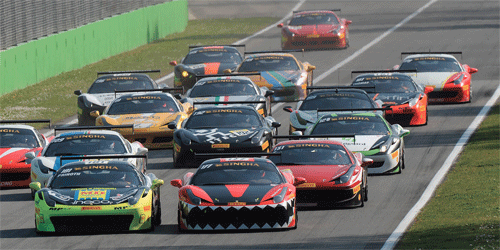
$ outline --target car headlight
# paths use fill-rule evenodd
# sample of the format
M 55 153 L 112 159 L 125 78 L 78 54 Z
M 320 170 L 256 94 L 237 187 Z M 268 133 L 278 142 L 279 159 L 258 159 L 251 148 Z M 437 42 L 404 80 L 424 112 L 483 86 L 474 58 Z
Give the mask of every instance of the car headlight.
M 453 81 L 453 82 L 455 85 L 459 85 L 462 81 L 464 77 L 464 74 L 462 74 L 459 78 Z
M 181 77 L 185 77 L 184 78 L 188 76 L 190 74 L 186 71 L 182 71 L 181 75 L 183 76 Z
M 416 96 L 416 97 L 411 99 L 408 104 L 409 104 L 410 107 L 412 107 L 416 105 L 419 99 L 418 97 L 420 96 Z
M 352 165 L 347 172 L 341 176 L 335 179 L 334 180 L 335 184 L 343 184 L 348 182 L 351 178 L 355 168 L 355 165 Z
M 388 148 L 387 145 L 382 145 L 380 148 L 380 152 L 383 153 L 385 153 L 386 152 Z
M 381 138 L 376 142 L 373 145 L 370 150 L 379 149 L 381 153 L 385 153 L 388 149 L 387 140 L 388 142 L 389 137 L 388 135 Z
M 284 187 L 281 191 L 280 193 L 273 197 L 273 202 L 276 203 L 281 203 L 283 200 L 287 191 L 287 187 Z

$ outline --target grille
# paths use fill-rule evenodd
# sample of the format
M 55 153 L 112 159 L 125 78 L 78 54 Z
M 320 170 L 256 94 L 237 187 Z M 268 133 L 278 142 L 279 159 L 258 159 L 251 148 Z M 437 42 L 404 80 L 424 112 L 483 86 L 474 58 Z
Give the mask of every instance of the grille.
M 323 202 L 338 202 L 353 198 L 353 190 L 302 190 L 298 189 L 297 192 L 297 203 Z
M 221 207 L 206 207 L 202 209 L 198 207 L 193 207 L 190 211 L 186 219 L 187 225 L 193 228 L 199 227 L 203 229 L 209 229 L 207 226 L 213 229 L 220 227 L 227 229 L 231 226 L 237 229 L 247 228 L 248 229 L 257 226 L 260 228 L 264 228 L 266 224 L 271 227 L 282 227 L 288 225 L 290 219 L 294 214 L 294 200 L 286 203 L 286 207 L 282 205 L 272 206 L 256 206 L 240 207 L 239 209 L 232 207 L 225 209 Z
M 368 164 L 368 168 L 375 168 L 382 167 L 384 164 L 384 162 L 373 162 L 373 164 L 369 165 Z
M 337 41 L 335 40 L 326 40 L 322 41 L 322 44 L 327 45 L 333 45 L 337 43 Z
M 428 92 L 428 97 L 433 99 L 438 98 L 455 98 L 458 94 L 458 92 L 454 91 L 434 91 L 429 93 Z
M 30 174 L 29 172 L 27 173 L 1 173 L 0 176 L 0 180 L 1 182 L 12 181 L 20 181 L 30 179 Z
M 404 124 L 408 124 L 414 116 L 414 114 L 402 114 L 392 115 L 390 114 L 385 116 L 386 120 L 390 122 L 392 124 L 399 124 L 403 125 Z
M 94 216 L 55 216 L 50 218 L 55 228 L 56 232 L 61 232 L 65 233 L 72 232 L 97 232 L 120 231 L 124 231 L 128 230 L 134 217 L 133 215 L 98 215 Z
M 296 41 L 291 43 L 293 44 L 291 45 L 298 46 L 303 46 L 307 45 L 307 43 L 302 41 Z
M 164 143 L 171 142 L 173 138 L 174 137 L 155 137 L 152 142 L 153 143 Z

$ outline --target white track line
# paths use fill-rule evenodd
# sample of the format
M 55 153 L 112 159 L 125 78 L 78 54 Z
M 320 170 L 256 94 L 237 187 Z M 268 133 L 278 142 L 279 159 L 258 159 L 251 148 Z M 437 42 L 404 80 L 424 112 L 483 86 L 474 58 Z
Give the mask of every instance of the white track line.
M 403 234 L 421 210 L 431 198 L 436 189 L 450 169 L 453 164 L 474 132 L 485 118 L 492 107 L 500 96 L 500 86 L 498 86 L 495 92 L 470 125 L 463 134 L 446 160 L 440 169 L 433 178 L 420 198 L 417 202 L 407 214 L 387 240 L 381 249 L 384 250 L 389 250 L 393 249 Z

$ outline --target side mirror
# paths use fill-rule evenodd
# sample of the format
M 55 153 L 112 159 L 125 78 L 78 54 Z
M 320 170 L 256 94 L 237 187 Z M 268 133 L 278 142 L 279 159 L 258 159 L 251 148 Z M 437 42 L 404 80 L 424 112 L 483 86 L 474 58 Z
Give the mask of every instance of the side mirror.
M 473 74 L 479 71 L 478 70 L 477 68 L 473 68 L 469 67 L 468 72 L 471 74 Z
M 301 131 L 296 131 L 292 132 L 292 135 L 296 135 L 301 136 L 303 135 L 303 132 Z
M 434 89 L 434 87 L 430 86 L 426 86 L 424 89 L 424 93 L 428 94 L 429 93 L 433 91 Z
M 182 97 L 181 94 L 177 93 L 173 95 L 175 96 L 174 97 L 179 100 L 183 98 Z
M 39 182 L 31 182 L 29 185 L 30 188 L 36 191 L 39 191 L 41 188 L 41 183 Z
M 281 126 L 281 123 L 277 122 L 272 122 L 271 126 L 275 128 L 277 128 Z
M 285 106 L 284 108 L 283 106 L 283 110 L 290 113 L 293 112 L 293 108 L 290 106 Z
M 316 67 L 312 65 L 309 65 L 306 70 L 308 72 L 312 71 L 316 69 Z
M 284 25 L 285 24 L 281 23 L 277 25 L 278 28 L 282 28 Z
M 173 179 L 175 180 L 171 180 L 170 184 L 175 187 L 181 188 L 182 187 L 182 183 L 181 179 Z
M 373 159 L 369 158 L 363 158 L 362 160 L 361 167 L 363 167 L 363 168 L 369 165 L 373 164 L 374 160 L 373 162 Z
M 400 137 L 402 137 L 406 136 L 410 134 L 410 130 L 404 129 L 402 129 L 401 132 Z
M 293 185 L 296 186 L 300 185 L 304 183 L 306 183 L 306 179 L 302 177 L 296 177 L 295 176 Z
M 174 123 L 170 123 L 166 126 L 168 126 L 168 128 L 173 130 L 177 128 L 177 125 Z
M 74 93 L 75 95 L 80 96 L 82 94 L 81 90 L 75 90 Z
M 146 155 L 148 152 L 149 151 L 148 148 L 138 148 L 137 151 L 138 155 Z
M 347 25 L 349 25 L 353 22 L 350 20 L 346 20 L 345 23 Z
M 151 188 L 153 189 L 158 187 L 164 184 L 164 180 L 160 179 L 154 179 L 152 182 L 152 186 Z
M 35 158 L 36 158 L 35 152 L 31 151 L 32 152 L 27 152 L 25 155 L 26 158 L 33 160 Z
M 398 70 L 400 66 L 398 65 L 394 65 L 392 69 L 394 70 Z
M 274 91 L 270 90 L 266 90 L 265 95 L 263 96 L 268 97 L 270 97 L 268 96 L 274 95 Z
M 168 64 L 172 66 L 177 66 L 178 65 L 177 61 L 172 61 Z
M 96 118 L 100 116 L 100 112 L 96 110 L 90 112 L 90 116 Z
M 227 74 L 233 73 L 232 72 L 232 70 L 230 69 L 225 69 L 223 72 Z

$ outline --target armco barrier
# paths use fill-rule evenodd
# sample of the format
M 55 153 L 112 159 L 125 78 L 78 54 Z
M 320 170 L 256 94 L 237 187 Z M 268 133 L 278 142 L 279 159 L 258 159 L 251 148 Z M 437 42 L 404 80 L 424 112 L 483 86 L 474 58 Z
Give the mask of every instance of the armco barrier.
M 144 8 L 89 24 L 75 29 L 19 45 L 4 51 L 0 52 L 0 96 L 17 89 L 21 89 L 25 87 L 61 73 L 73 70 L 109 57 L 135 48 L 171 34 L 182 31 L 187 27 L 188 17 L 188 5 L 187 0 L 178 0 Z

